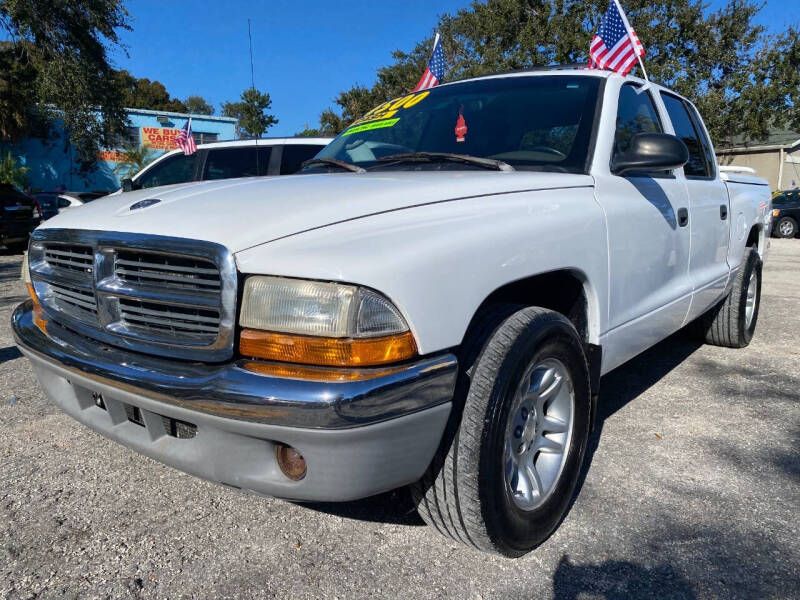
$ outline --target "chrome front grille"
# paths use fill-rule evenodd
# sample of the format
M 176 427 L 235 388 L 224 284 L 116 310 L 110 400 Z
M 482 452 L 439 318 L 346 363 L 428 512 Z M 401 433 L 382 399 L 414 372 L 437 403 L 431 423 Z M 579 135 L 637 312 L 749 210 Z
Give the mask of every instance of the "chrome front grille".
M 93 268 L 93 262 L 94 254 L 91 246 L 79 245 L 54 244 L 46 246 L 44 254 L 44 259 L 53 269 L 61 269 L 78 273 L 91 273 Z
M 199 341 L 206 338 L 213 341 L 219 333 L 220 314 L 219 310 L 185 307 L 121 298 L 120 302 L 120 315 L 130 328 L 134 328 L 142 332 L 150 331 L 161 334 L 173 335 L 177 338 Z
M 49 317 L 87 336 L 134 350 L 184 359 L 218 361 L 232 357 L 237 277 L 232 255 L 223 247 L 215 244 L 171 237 L 67 230 L 44 229 L 34 232 L 29 259 L 31 277 L 38 296 Z
M 58 309 L 86 323 L 93 324 L 97 323 L 97 307 L 95 294 L 90 290 L 83 289 L 76 287 L 64 285 L 51 284 L 50 289 L 52 296 L 52 301 Z
M 221 286 L 219 271 L 214 264 L 208 261 L 162 254 L 133 251 L 119 251 L 116 260 L 115 273 L 119 279 L 135 285 L 156 285 L 171 288 L 218 292 Z

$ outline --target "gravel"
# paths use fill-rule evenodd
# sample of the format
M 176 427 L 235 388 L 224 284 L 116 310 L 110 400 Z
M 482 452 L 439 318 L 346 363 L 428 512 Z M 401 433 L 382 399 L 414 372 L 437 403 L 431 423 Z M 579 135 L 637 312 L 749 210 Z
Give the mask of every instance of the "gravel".
M 481 598 L 800 597 L 800 552 L 797 541 L 800 518 L 800 350 L 797 343 L 800 326 L 800 240 L 774 240 L 765 268 L 761 315 L 753 343 L 744 351 L 702 346 L 680 332 L 603 379 L 599 415 L 579 493 L 562 526 L 542 546 L 520 560 L 491 557 L 454 544 L 422 524 L 403 493 L 391 493 L 356 503 L 306 506 L 247 495 L 193 478 L 118 446 L 71 420 L 45 400 L 25 359 L 14 346 L 8 323 L 12 308 L 26 297 L 19 279 L 20 256 L 0 255 L 0 598 L 359 598 L 392 597 L 477 599 Z

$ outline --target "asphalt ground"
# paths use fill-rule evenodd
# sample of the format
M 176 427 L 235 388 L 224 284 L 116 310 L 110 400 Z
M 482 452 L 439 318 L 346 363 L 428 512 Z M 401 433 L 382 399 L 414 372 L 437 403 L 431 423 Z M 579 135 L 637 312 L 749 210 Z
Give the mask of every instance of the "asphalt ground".
M 603 379 L 597 431 L 593 434 L 580 492 L 561 527 L 542 546 L 520 560 L 491 557 L 454 544 L 422 524 L 402 494 L 394 493 L 355 503 L 307 507 L 247 495 L 193 478 L 114 444 L 68 418 L 43 398 L 29 365 L 14 346 L 8 323 L 12 308 L 26 297 L 18 276 L 21 256 L 0 255 L 0 598 L 461 598 L 800 598 L 800 367 L 800 240 L 774 240 L 765 268 L 761 312 L 753 344 L 741 351 L 700 345 L 681 332 Z

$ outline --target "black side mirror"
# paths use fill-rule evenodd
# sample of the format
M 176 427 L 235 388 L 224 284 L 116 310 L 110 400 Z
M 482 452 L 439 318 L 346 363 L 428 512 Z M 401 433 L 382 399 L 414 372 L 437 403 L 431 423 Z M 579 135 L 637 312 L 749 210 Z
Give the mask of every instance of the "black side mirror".
M 121 182 L 122 191 L 124 192 L 128 192 L 133 191 L 134 187 L 133 183 L 131 178 L 124 178 Z
M 647 171 L 670 170 L 682 167 L 689 159 L 689 152 L 684 142 L 675 136 L 661 133 L 641 133 L 634 136 L 627 151 L 616 156 L 612 159 L 611 170 L 613 174 L 622 175 L 631 171 Z

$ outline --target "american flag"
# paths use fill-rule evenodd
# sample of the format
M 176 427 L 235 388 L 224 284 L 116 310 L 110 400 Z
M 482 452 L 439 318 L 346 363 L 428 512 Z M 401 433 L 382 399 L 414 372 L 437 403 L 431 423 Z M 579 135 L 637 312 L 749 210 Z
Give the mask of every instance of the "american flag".
M 429 59 L 425 70 L 417 85 L 413 91 L 417 91 L 427 89 L 435 86 L 444 78 L 445 64 L 445 59 L 438 32 L 435 38 L 433 50 Z
M 600 26 L 590 45 L 590 68 L 601 69 L 610 69 L 624 76 L 629 72 L 636 63 L 639 57 L 645 54 L 644 48 L 635 32 L 630 25 L 620 5 L 618 0 L 611 0 Z
M 185 155 L 189 155 L 193 154 L 198 150 L 192 134 L 191 125 L 191 117 L 184 127 L 180 131 L 176 139 L 176 143 L 180 149 L 184 152 Z

